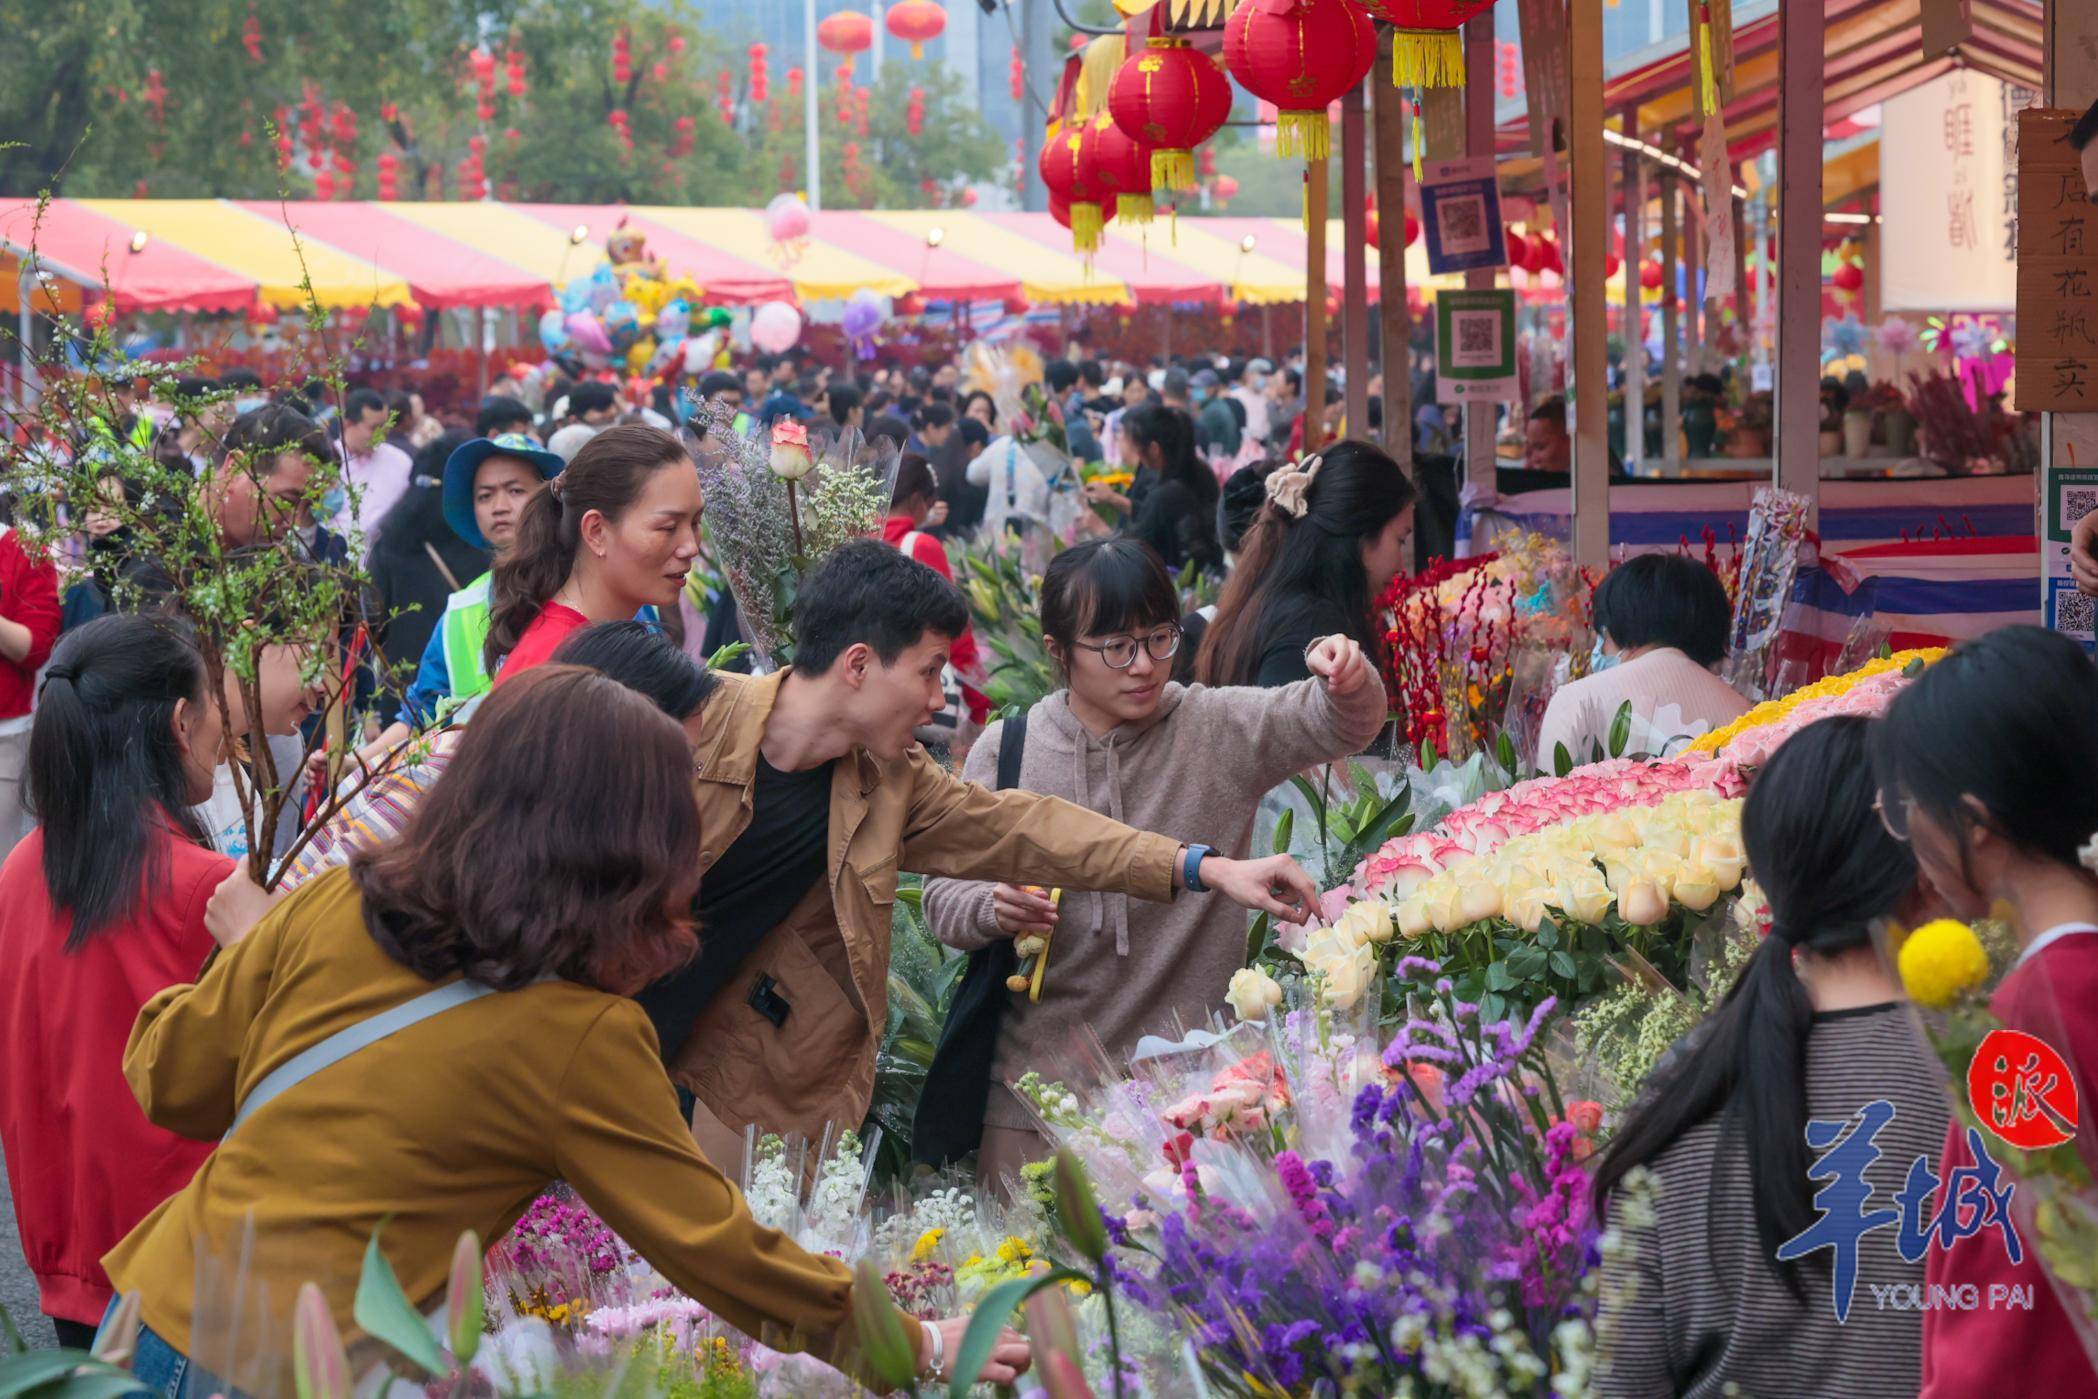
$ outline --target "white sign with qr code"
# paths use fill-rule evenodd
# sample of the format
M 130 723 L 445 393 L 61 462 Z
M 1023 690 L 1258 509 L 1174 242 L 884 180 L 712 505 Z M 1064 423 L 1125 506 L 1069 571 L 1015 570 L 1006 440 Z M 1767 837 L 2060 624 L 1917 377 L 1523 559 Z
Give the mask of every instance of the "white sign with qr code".
M 1495 310 L 1453 312 L 1451 318 L 1454 340 L 1451 356 L 1452 363 L 1459 368 L 1485 368 L 1499 365 L 1503 357 L 1500 316 Z

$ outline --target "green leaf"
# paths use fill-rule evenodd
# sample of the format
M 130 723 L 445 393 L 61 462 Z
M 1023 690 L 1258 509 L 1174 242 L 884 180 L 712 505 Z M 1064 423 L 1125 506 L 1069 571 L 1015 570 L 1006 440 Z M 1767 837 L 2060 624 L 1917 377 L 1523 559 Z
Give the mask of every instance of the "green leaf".
M 428 1375 L 436 1377 L 448 1374 L 452 1366 L 425 1319 L 404 1294 L 394 1270 L 380 1248 L 383 1219 L 369 1241 L 353 1306 L 353 1318 L 360 1329 L 393 1349 Z
M 1503 770 L 1512 776 L 1516 773 L 1517 763 L 1517 754 L 1509 734 L 1504 730 L 1499 736 L 1496 748 L 1496 757 Z
M 1290 782 L 1305 799 L 1314 813 L 1322 817 L 1325 810 L 1325 802 L 1318 790 L 1304 776 L 1300 774 L 1291 776 Z
M 1038 1276 L 1011 1280 L 987 1290 L 979 1301 L 950 1366 L 950 1399 L 968 1399 L 977 1378 L 993 1351 L 999 1335 L 1013 1313 L 1038 1291 L 1072 1281 L 1093 1282 L 1083 1274 L 1067 1268 L 1059 1268 Z
M 1505 991 L 1513 986 L 1515 979 L 1508 961 L 1496 961 L 1486 967 L 1486 986 L 1492 991 Z
M 1433 772 L 1439 759 L 1435 749 L 1428 740 L 1424 739 L 1420 742 L 1418 756 L 1418 764 L 1424 772 Z
M 1260 954 L 1266 948 L 1270 926 L 1270 915 L 1263 912 L 1253 922 L 1249 933 L 1245 964 L 1250 967 L 1256 963 Z
M 1293 833 L 1294 809 L 1285 809 L 1277 821 L 1273 835 L 1272 854 L 1288 854 Z
M 1540 926 L 1535 938 L 1536 945 L 1547 950 L 1555 949 L 1558 945 L 1559 935 L 1557 928 L 1547 918 Z
M 1360 836 L 1364 854 L 1370 853 L 1386 840 L 1393 825 L 1410 814 L 1406 810 L 1409 799 L 1409 792 L 1403 788 L 1363 827 Z
M 1632 713 L 1632 706 L 1629 700 L 1620 705 L 1614 717 L 1609 731 L 1608 750 L 1610 758 L 1618 758 L 1623 756 L 1629 741 Z
M 87 1363 L 80 1352 L 54 1350 L 40 1350 L 10 1356 L 0 1361 L 0 1399 L 9 1399 L 63 1376 Z
M 1549 960 L 1552 971 L 1559 976 L 1570 980 L 1575 978 L 1579 969 L 1573 957 L 1564 950 L 1551 951 Z
M 709 669 L 720 669 L 740 658 L 752 650 L 750 643 L 739 641 L 724 645 L 716 649 L 707 659 L 705 663 Z
M 1554 764 L 1555 775 L 1559 777 L 1565 777 L 1573 770 L 1574 764 L 1573 757 L 1564 743 L 1555 743 Z
M 4 1335 L 5 1345 L 4 1354 L 17 1354 L 28 1350 L 27 1343 L 6 1307 L 0 1305 L 0 1335 Z
M 39 1386 L 29 1394 L 28 1399 L 114 1399 L 118 1396 L 149 1392 L 150 1388 L 129 1372 L 113 1367 L 104 1366 L 70 1375 L 62 1380 Z M 5 1379 L 0 1377 L 0 1392 L 4 1392 Z

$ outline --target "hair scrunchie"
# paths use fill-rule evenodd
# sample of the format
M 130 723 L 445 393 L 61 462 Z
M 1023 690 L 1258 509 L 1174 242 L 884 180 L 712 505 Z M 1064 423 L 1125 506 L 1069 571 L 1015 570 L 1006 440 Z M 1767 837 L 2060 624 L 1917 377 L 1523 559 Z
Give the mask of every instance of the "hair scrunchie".
M 1295 518 L 1303 518 L 1309 509 L 1308 494 L 1323 464 L 1322 455 L 1312 454 L 1270 474 L 1265 483 L 1267 497 L 1277 508 Z

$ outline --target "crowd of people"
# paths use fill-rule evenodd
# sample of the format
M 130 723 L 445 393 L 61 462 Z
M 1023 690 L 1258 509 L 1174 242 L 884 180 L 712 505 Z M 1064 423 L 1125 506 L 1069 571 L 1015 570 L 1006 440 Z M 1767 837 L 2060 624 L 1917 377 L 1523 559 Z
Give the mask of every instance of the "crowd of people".
M 348 1333 L 365 1245 L 378 1224 L 408 1296 L 436 1300 L 461 1229 L 497 1239 L 549 1182 L 564 1181 L 675 1286 L 747 1333 L 852 1365 L 852 1273 L 753 1222 L 732 1180 L 747 1134 L 859 1125 L 873 1094 L 900 875 L 920 874 L 932 933 L 969 959 L 913 1135 L 918 1159 L 1005 1185 L 1046 1146 L 1010 1083 L 1079 1033 L 1124 1057 L 1146 1036 L 1205 1021 L 1244 962 L 1248 910 L 1302 923 L 1321 893 L 1288 855 L 1252 855 L 1259 804 L 1293 775 L 1373 748 L 1391 721 L 1379 597 L 1414 561 L 1415 482 L 1389 454 L 1351 437 L 1306 454 L 1302 368 L 1244 357 L 1138 367 L 1072 355 L 1049 362 L 1044 385 L 1073 456 L 1127 468 L 1040 577 L 1038 628 L 1061 683 L 1026 710 L 995 717 L 979 684 L 945 753 L 917 741 L 948 707 L 944 676 L 983 674 L 948 549 L 981 529 L 991 491 L 974 463 L 1012 423 L 953 366 L 832 373 L 807 356 L 758 357 L 637 405 L 595 381 L 487 396 L 468 422 L 429 412 L 415 394 L 269 392 L 249 375 L 145 389 L 109 440 L 216 481 L 214 523 L 230 544 L 290 536 L 315 558 L 364 550 L 388 654 L 416 662 L 401 686 L 358 695 L 357 769 L 378 774 L 328 818 L 252 852 L 233 770 L 256 761 L 240 734 L 296 735 L 319 701 L 296 655 L 263 655 L 258 685 L 217 694 L 180 615 L 99 563 L 126 543 L 83 505 L 78 559 L 55 561 L 0 533 L 0 1131 L 25 1251 L 60 1341 L 84 1348 L 124 1292 L 141 1298 L 136 1372 L 171 1396 L 287 1391 L 289 1300 L 314 1281 Z M 1878 920 L 2011 907 L 2025 952 L 2001 999 L 2052 991 L 2072 1058 L 2097 1064 L 2098 669 L 2062 638 L 2016 628 L 1962 646 L 1903 693 L 1885 719 L 1829 719 L 1795 736 L 1754 780 L 1742 834 L 1774 925 L 1724 1006 L 1680 1051 L 1601 1158 L 1599 1207 L 1640 1167 L 1662 1178 L 1670 1247 L 1624 1263 L 1645 1283 L 1609 1393 L 1825 1392 L 1960 1395 L 2018 1365 L 2064 1394 L 2090 1382 L 2065 1316 L 1888 1312 L 1832 1330 L 1826 1271 L 1775 1257 L 1810 1210 L 1803 1126 L 1885 1097 L 1900 1107 L 1887 1163 L 1964 1151 L 1869 931 Z M 898 460 L 884 529 L 833 551 L 798 582 L 793 665 L 755 674 L 704 663 L 736 619 L 726 594 L 706 613 L 687 587 L 709 546 L 695 451 L 717 422 L 754 433 L 789 418 L 890 441 Z M 1726 646 L 1727 598 L 1703 564 L 1654 554 L 1611 571 L 1594 594 L 1596 654 L 1545 713 L 1542 751 L 1586 759 L 1627 706 L 1655 754 L 1748 708 L 1714 672 Z M 1007 995 L 1020 941 L 1056 936 L 1063 951 L 1040 998 Z M 946 1378 L 967 1320 L 907 1321 L 923 1373 Z M 1931 1256 L 1930 1281 L 2011 1277 L 1999 1256 L 1962 1246 Z M 1564 409 L 1531 416 L 1533 467 L 1563 470 Z M 1922 1281 L 1889 1241 L 1866 1246 L 1867 1281 Z M 1003 1384 L 1028 1367 L 1027 1342 L 1006 1334 L 980 1373 Z M 1188 611 L 1178 578 L 1190 566 L 1219 584 L 1216 603 Z M 216 1260 L 240 1258 L 251 1286 L 202 1296 Z M 330 513 L 302 503 L 330 469 L 351 485 Z M 256 874 L 298 844 L 274 888 Z

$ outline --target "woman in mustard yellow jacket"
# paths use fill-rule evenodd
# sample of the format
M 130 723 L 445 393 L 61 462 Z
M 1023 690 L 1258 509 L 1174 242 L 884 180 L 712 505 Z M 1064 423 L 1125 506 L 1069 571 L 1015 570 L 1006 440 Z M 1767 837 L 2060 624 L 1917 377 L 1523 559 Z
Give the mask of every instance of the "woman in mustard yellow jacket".
M 176 1398 L 213 1384 L 260 1396 L 289 1390 L 289 1310 L 301 1283 L 316 1282 L 354 1346 L 352 1304 L 366 1241 L 384 1220 L 384 1248 L 410 1298 L 427 1307 L 441 1298 L 451 1246 L 464 1228 L 499 1239 L 552 1181 L 563 1180 L 675 1285 L 732 1324 L 778 1348 L 806 1348 L 838 1365 L 852 1346 L 849 1269 L 755 1223 L 737 1189 L 700 1153 L 680 1115 L 648 1018 L 628 993 L 691 956 L 700 833 L 687 737 L 647 700 L 599 674 L 556 664 L 495 691 L 401 837 L 304 886 L 189 985 L 169 988 L 142 1009 L 125 1053 L 125 1075 L 150 1120 L 187 1136 L 224 1139 L 185 1189 L 166 1201 L 104 1259 L 118 1293 L 141 1294 L 139 1373 Z M 907 1321 L 928 1372 L 957 1351 L 963 1322 Z M 1025 1342 L 1006 1342 L 982 1377 L 1004 1383 L 1027 1365 Z

